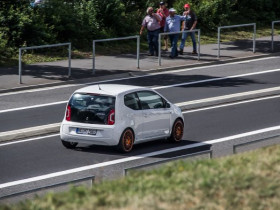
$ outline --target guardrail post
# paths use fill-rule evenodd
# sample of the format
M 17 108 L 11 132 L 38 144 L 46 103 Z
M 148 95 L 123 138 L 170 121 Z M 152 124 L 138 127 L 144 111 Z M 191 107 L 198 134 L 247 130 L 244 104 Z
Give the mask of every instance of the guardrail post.
M 257 52 L 256 51 L 256 23 L 254 23 L 254 27 L 253 38 L 253 53 Z
M 72 77 L 71 76 L 71 43 L 69 43 L 68 52 L 68 78 Z
M 218 58 L 220 58 L 220 27 L 218 27 Z
M 274 52 L 274 29 L 275 23 L 280 23 L 280 20 L 276 21 L 272 21 L 272 25 L 271 36 L 271 51 Z
M 63 46 L 68 46 L 68 79 L 71 75 L 71 43 L 60 43 L 58 44 L 43 45 L 37 46 L 23 47 L 19 48 L 19 84 L 22 84 L 22 52 L 23 50 L 27 50 L 38 49 L 47 48 Z
M 140 37 L 141 36 L 137 35 L 137 67 L 139 70 L 140 66 Z
M 161 66 L 161 33 L 159 33 L 158 42 L 158 65 Z
M 254 27 L 253 34 L 253 53 L 255 53 L 256 49 L 256 23 L 251 23 L 249 24 L 234 25 L 226 26 L 222 26 L 218 27 L 218 58 L 220 58 L 220 43 L 221 29 L 235 28 L 239 27 L 243 27 L 252 26 Z
M 272 25 L 271 38 L 271 50 L 273 53 L 274 49 L 274 21 L 272 21 Z
M 200 60 L 200 28 L 198 31 L 198 60 Z
M 92 74 L 95 74 L 95 42 L 93 39 L 93 59 L 92 57 L 93 61 L 92 59 L 93 63 Z
M 21 60 L 22 56 L 21 48 L 19 48 L 19 84 L 22 84 L 22 64 Z

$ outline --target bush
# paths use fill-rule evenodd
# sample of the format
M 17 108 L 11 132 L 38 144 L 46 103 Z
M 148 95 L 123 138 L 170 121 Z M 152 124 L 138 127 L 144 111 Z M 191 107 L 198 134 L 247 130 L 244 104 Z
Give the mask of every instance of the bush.
M 200 1 L 194 0 L 190 0 L 192 1 L 189 1 L 192 10 L 197 14 L 198 18 L 198 24 L 197 28 L 199 28 L 208 31 L 208 30 L 212 31 L 217 30 L 217 26 L 228 25 L 230 24 L 232 18 L 236 15 L 236 11 L 233 11 L 233 8 L 236 2 L 235 0 L 204 0 Z M 177 1 L 174 6 L 181 15 L 184 11 L 183 7 L 186 2 L 187 1 L 181 0 Z

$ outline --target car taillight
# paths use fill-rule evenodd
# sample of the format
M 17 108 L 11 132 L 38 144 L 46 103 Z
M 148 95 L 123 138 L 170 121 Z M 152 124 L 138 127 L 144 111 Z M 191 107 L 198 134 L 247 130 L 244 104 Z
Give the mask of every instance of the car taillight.
M 71 120 L 71 109 L 70 105 L 67 106 L 66 115 L 66 120 L 69 121 Z
M 108 121 L 107 119 L 108 125 L 114 125 L 115 121 L 115 110 L 113 109 L 114 110 L 110 110 L 108 117 Z

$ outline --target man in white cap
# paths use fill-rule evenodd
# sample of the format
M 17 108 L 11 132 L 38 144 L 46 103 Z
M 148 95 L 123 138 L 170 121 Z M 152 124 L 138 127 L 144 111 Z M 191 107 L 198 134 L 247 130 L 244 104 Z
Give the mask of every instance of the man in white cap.
M 185 20 L 185 16 L 183 16 L 175 15 L 176 11 L 174 8 L 170 8 L 172 9 L 169 9 L 169 15 L 166 19 L 166 21 L 164 29 L 165 32 L 178 32 L 180 31 L 181 21 L 183 21 Z M 177 56 L 178 56 L 177 45 L 179 34 L 170 34 L 169 37 L 171 44 L 171 55 L 168 57 L 173 58 Z

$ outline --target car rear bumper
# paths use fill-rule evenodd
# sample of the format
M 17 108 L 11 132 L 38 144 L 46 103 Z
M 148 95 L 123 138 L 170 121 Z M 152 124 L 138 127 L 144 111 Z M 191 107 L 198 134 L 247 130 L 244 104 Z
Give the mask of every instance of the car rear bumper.
M 115 133 L 115 128 L 114 126 L 102 125 L 92 125 L 77 123 L 68 122 L 66 123 L 62 123 L 60 129 L 60 138 L 65 141 L 89 144 L 104 145 L 108 145 L 112 146 L 118 144 L 119 139 Z M 96 134 L 95 135 L 83 134 L 77 134 L 76 129 L 78 128 L 84 128 L 96 130 Z

